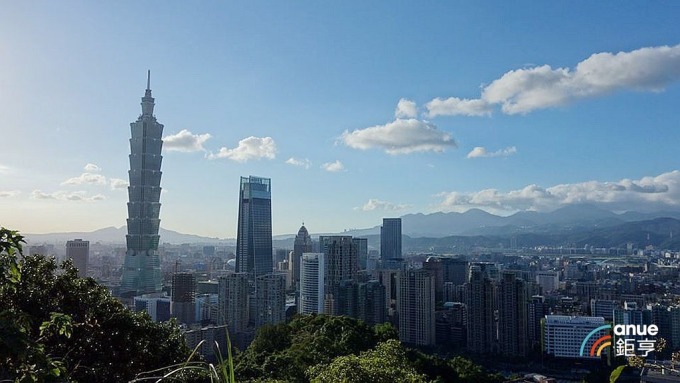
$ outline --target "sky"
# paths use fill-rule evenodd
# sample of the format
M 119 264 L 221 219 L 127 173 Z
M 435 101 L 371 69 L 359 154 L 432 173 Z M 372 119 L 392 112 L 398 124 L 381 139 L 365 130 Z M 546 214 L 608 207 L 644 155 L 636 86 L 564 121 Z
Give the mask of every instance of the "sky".
M 137 119 L 149 69 L 156 116 L 164 126 L 161 226 L 185 233 L 224 238 L 236 237 L 239 177 L 251 175 L 272 178 L 273 234 L 295 233 L 303 221 L 311 234 L 377 226 L 383 218 L 415 213 L 462 212 L 476 207 L 501 216 L 525 210 L 549 211 L 571 204 L 586 203 L 616 211 L 680 210 L 680 26 L 680 3 L 673 1 L 616 1 L 360 2 L 229 2 L 139 1 L 94 2 L 68 1 L 2 1 L 0 26 L 0 225 L 26 233 L 85 231 L 125 224 L 130 123 Z

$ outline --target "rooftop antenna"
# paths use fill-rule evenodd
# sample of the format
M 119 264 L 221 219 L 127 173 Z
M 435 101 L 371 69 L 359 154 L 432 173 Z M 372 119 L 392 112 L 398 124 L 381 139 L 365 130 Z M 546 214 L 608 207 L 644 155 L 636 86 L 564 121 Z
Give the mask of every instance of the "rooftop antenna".
M 150 70 L 148 70 L 147 77 L 147 85 L 146 89 L 149 90 L 150 90 Z

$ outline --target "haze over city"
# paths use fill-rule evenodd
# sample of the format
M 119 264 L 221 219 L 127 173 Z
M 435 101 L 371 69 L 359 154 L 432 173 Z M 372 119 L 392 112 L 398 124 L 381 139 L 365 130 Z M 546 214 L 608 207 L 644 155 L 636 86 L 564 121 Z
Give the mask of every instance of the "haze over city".
M 4 143 L 0 167 L 0 214 L 2 225 L 28 233 L 83 231 L 125 224 L 130 123 L 137 119 L 149 68 L 157 118 L 164 126 L 161 226 L 168 229 L 214 237 L 236 237 L 239 177 L 253 175 L 271 178 L 273 234 L 295 233 L 303 220 L 311 233 L 377 226 L 385 216 L 479 208 L 502 216 L 525 210 L 548 211 L 580 202 L 617 211 L 677 211 L 680 198 L 680 171 L 674 159 L 680 137 L 677 114 L 680 97 L 680 4 L 669 2 L 623 4 L 614 2 L 401 4 L 321 4 L 310 2 L 229 4 L 44 2 L 6 3 L 0 16 L 0 119 Z

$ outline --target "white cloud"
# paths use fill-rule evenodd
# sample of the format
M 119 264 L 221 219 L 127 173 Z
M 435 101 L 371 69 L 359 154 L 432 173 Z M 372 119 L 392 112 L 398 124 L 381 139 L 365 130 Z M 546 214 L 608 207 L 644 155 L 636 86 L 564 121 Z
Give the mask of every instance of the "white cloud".
M 90 163 L 89 163 L 85 165 L 84 170 L 89 173 L 93 173 L 100 172 L 101 170 L 101 169 L 98 165 Z
M 207 140 L 211 138 L 211 134 L 195 134 L 185 129 L 176 134 L 167 136 L 163 138 L 163 149 L 167 151 L 192 152 L 205 151 L 203 145 Z
M 466 116 L 481 116 L 490 115 L 494 106 L 483 100 L 477 99 L 463 99 L 455 97 L 451 97 L 447 99 L 436 98 L 427 103 L 425 106 L 428 110 L 427 115 L 430 117 L 435 117 L 440 115 L 445 116 L 463 115 Z
M 488 152 L 486 148 L 482 147 L 476 147 L 471 151 L 467 154 L 467 158 L 500 157 L 505 157 L 516 154 L 517 150 L 515 146 L 510 147 L 506 147 L 505 149 L 501 149 L 493 152 Z
M 573 68 L 553 68 L 548 65 L 517 69 L 509 71 L 483 88 L 479 99 L 462 99 L 454 97 L 444 100 L 437 98 L 426 104 L 430 116 L 459 114 L 474 116 L 488 114 L 489 105 L 500 105 L 503 112 L 507 114 L 525 114 L 535 110 L 564 105 L 584 98 L 600 96 L 622 90 L 651 91 L 657 92 L 674 82 L 680 80 L 680 45 L 670 46 L 646 47 L 627 52 L 611 53 L 607 52 L 597 53 L 580 62 Z
M 395 204 L 390 202 L 384 201 L 377 199 L 369 199 L 364 205 L 360 207 L 356 207 L 355 210 L 372 211 L 378 210 L 385 211 L 396 211 L 406 209 L 412 206 L 405 204 Z
M 33 199 L 55 199 L 55 196 L 51 194 L 45 193 L 39 190 L 34 190 L 31 195 Z
M 329 172 L 340 172 L 345 170 L 344 166 L 341 161 L 337 160 L 333 162 L 331 162 L 325 163 L 321 165 L 321 168 Z
M 61 183 L 61 185 L 82 185 L 86 184 L 93 185 L 106 185 L 107 183 L 106 177 L 102 175 L 93 173 L 86 173 L 81 174 L 80 176 L 71 178 Z
M 0 191 L 0 198 L 10 198 L 15 197 L 21 194 L 21 192 L 17 190 L 12 190 L 8 191 Z
M 105 195 L 97 194 L 89 197 L 85 191 L 81 191 L 69 192 L 59 191 L 51 193 L 46 193 L 40 190 L 34 190 L 31 194 L 32 199 L 50 200 L 73 201 L 82 201 L 89 202 L 98 201 L 106 199 Z
M 417 118 L 417 107 L 415 102 L 403 98 L 399 100 L 397 107 L 395 111 L 395 118 Z
M 292 157 L 285 161 L 286 164 L 294 165 L 292 166 L 304 167 L 305 169 L 309 169 L 311 165 L 311 163 L 309 159 L 297 159 Z
M 128 187 L 129 186 L 129 182 L 127 180 L 115 178 L 110 178 L 109 180 L 111 188 L 115 190 L 116 189 L 124 189 Z
M 441 152 L 450 147 L 456 147 L 456 143 L 449 133 L 438 130 L 435 125 L 415 119 L 398 119 L 390 123 L 352 131 L 345 131 L 340 138 L 343 143 L 352 148 L 364 150 L 374 148 L 379 148 L 390 154 L 406 154 L 416 152 Z
M 447 211 L 465 211 L 471 208 L 481 208 L 494 213 L 507 214 L 519 211 L 549 211 L 571 204 L 590 204 L 613 210 L 626 211 L 630 210 L 641 211 L 656 211 L 671 208 L 676 209 L 680 208 L 680 171 L 676 170 L 653 177 L 644 177 L 638 180 L 625 179 L 614 182 L 591 181 L 572 184 L 561 184 L 546 188 L 536 185 L 529 185 L 521 189 L 505 192 L 494 189 L 487 189 L 471 193 L 449 192 L 437 194 L 441 199 L 437 209 Z
M 1 164 L 0 165 L 0 174 L 8 174 L 11 170 L 12 169 L 8 167 Z
M 245 162 L 249 160 L 264 158 L 269 159 L 274 159 L 277 151 L 276 145 L 274 141 L 271 137 L 264 137 L 262 138 L 251 136 L 239 141 L 239 146 L 231 150 L 223 146 L 218 153 L 209 155 L 209 159 L 226 158 L 239 162 Z

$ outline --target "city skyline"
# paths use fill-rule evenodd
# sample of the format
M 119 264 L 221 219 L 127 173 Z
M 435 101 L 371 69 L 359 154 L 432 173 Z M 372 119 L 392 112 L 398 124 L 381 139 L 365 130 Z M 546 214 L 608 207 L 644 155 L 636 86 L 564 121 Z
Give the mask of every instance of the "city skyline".
M 680 169 L 672 160 L 679 137 L 676 112 L 680 96 L 680 30 L 676 27 L 680 6 L 673 3 L 623 4 L 613 2 L 442 4 L 296 4 L 204 4 L 195 6 L 174 2 L 161 7 L 127 2 L 112 4 L 12 2 L 0 16 L 0 49 L 7 59 L 0 63 L 0 126 L 9 144 L 0 160 L 0 224 L 27 233 L 86 231 L 125 224 L 128 122 L 137 105 L 147 69 L 152 70 L 158 112 L 165 124 L 161 219 L 166 229 L 220 238 L 236 238 L 238 176 L 251 174 L 272 179 L 277 187 L 272 205 L 272 234 L 294 234 L 304 221 L 313 234 L 377 226 L 383 217 L 479 208 L 502 216 L 525 210 L 548 211 L 574 203 L 587 203 L 618 211 L 679 209 Z M 148 14 L 159 16 L 154 28 L 148 29 Z

